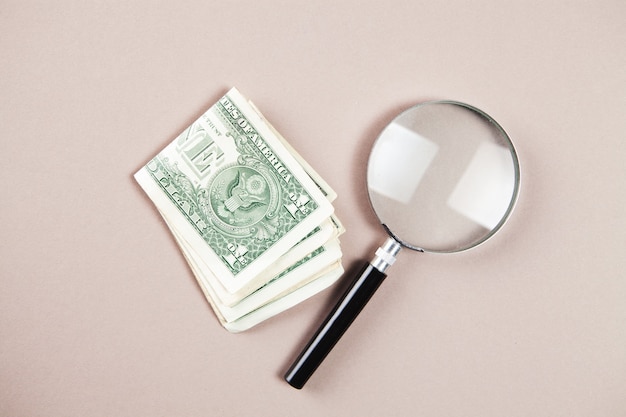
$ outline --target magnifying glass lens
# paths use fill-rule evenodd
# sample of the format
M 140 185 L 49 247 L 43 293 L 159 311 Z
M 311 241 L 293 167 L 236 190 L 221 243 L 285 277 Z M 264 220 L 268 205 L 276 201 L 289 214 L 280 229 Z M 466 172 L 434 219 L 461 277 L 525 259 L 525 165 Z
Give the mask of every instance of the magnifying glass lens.
M 501 127 L 481 111 L 456 102 L 432 102 L 413 107 L 400 115 L 382 131 L 374 146 L 369 159 L 367 177 L 368 189 L 371 203 L 382 224 L 405 246 L 430 252 L 455 252 L 475 246 L 485 240 L 498 229 L 508 215 L 514 202 L 519 178 L 516 156 L 510 141 Z

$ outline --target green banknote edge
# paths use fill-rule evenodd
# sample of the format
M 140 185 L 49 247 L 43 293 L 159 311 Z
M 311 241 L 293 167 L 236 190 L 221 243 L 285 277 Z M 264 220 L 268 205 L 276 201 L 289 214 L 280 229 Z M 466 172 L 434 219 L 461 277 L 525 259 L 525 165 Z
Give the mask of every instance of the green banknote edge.
M 335 270 L 341 267 L 341 260 L 342 254 L 338 240 L 334 238 L 282 272 L 256 291 L 233 306 L 227 306 L 221 303 L 215 292 L 205 269 L 201 267 L 202 261 L 192 249 L 186 248 L 182 251 L 185 258 L 204 294 L 219 320 L 223 325 L 240 319 L 261 308 L 267 304 L 274 303 L 303 287 L 307 287 L 310 290 L 317 287 L 307 285 L 330 271 L 329 269 Z M 173 235 L 181 248 L 185 248 L 185 241 L 172 229 Z M 304 296 L 304 292 L 299 292 L 297 297 L 293 297 L 294 301 Z

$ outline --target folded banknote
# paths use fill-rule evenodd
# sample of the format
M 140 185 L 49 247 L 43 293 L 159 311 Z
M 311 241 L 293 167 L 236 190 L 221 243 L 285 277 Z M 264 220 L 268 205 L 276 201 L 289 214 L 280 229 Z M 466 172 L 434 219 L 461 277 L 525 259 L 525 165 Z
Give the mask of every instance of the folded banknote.
M 224 327 L 233 332 L 245 330 L 312 296 L 335 282 L 343 272 L 339 239 L 344 230 L 331 205 L 337 194 L 330 187 L 261 114 L 256 107 L 233 88 L 136 173 L 134 177 L 153 202 L 177 241 L 204 294 Z

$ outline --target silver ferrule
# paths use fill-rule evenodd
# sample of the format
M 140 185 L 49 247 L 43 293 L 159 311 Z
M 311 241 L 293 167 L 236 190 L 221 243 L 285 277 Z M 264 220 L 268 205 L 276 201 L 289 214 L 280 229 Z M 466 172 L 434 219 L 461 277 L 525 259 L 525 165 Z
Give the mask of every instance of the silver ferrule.
M 375 253 L 376 256 L 374 258 L 370 263 L 374 268 L 383 273 L 395 262 L 396 256 L 401 249 L 401 245 L 393 238 L 389 237 L 381 247 L 379 247 Z

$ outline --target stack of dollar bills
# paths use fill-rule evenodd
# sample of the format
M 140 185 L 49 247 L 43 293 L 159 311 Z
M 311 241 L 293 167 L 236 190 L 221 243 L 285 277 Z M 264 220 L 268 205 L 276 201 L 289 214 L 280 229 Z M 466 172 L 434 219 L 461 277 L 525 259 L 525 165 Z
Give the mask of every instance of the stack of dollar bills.
M 157 208 L 179 245 L 196 279 L 222 325 L 231 332 L 243 331 L 303 301 L 333 284 L 343 273 L 339 236 L 344 230 L 333 212 L 332 200 L 337 196 L 328 185 L 266 120 L 254 105 L 233 88 L 136 173 L 135 178 Z

